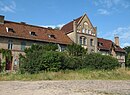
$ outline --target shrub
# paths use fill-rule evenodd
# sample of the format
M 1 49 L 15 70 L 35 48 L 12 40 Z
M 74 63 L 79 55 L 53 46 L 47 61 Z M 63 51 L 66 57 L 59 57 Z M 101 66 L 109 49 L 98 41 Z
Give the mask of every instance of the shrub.
M 78 45 L 74 43 L 72 45 L 68 45 L 66 49 L 69 55 L 72 56 L 84 56 L 87 52 L 88 51 L 81 46 L 82 45 Z
M 74 70 L 82 68 L 83 63 L 82 58 L 75 56 L 66 56 L 63 63 L 62 64 L 61 69 L 66 70 L 66 69 L 70 70 Z
M 83 68 L 97 69 L 101 69 L 108 70 L 109 69 L 110 70 L 114 69 L 119 66 L 118 60 L 117 59 L 110 56 L 98 54 L 99 53 L 91 53 L 93 54 L 86 55 L 84 59 L 84 63 Z
M 54 45 L 46 45 L 42 46 L 38 45 L 34 45 L 30 48 L 25 50 L 26 55 L 24 56 L 20 55 L 20 69 L 21 73 L 26 73 L 24 72 L 33 73 L 38 73 L 40 71 L 56 71 L 60 70 L 61 66 L 62 61 L 63 63 L 63 58 L 64 58 L 63 54 L 60 52 L 54 51 L 56 50 L 56 46 Z

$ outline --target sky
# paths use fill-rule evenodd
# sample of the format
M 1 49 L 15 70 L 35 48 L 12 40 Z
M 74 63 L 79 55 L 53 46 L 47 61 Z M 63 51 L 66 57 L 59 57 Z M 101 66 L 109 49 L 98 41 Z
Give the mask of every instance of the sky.
M 69 22 L 85 14 L 85 12 L 88 16 L 93 25 L 93 26 L 97 26 L 97 31 L 98 37 L 113 40 L 114 42 L 114 35 L 119 36 L 120 40 L 120 45 L 121 47 L 130 46 L 130 0 L 0 0 L 0 15 L 4 15 L 6 20 L 8 20 L 16 22 L 25 22 L 29 24 L 41 26 L 45 26 L 45 27 L 49 26 L 54 27 L 60 27 Z

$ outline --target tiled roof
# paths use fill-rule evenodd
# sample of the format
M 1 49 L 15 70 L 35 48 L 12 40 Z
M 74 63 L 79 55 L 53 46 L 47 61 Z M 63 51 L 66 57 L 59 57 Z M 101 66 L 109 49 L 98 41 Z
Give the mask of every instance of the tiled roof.
M 73 31 L 73 22 L 75 21 L 72 21 L 64 25 L 61 29 L 63 31 L 64 31 L 65 34 L 67 34 Z M 83 16 L 80 17 L 76 19 L 75 20 L 77 24 L 79 21 L 82 17 Z
M 100 43 L 102 45 L 98 45 L 98 48 L 98 49 L 103 50 L 108 50 L 108 51 L 112 49 L 112 46 L 116 52 L 125 52 L 124 48 L 123 50 L 120 46 L 118 46 L 110 40 L 105 39 L 101 38 L 98 38 L 98 44 Z
M 68 44 L 72 43 L 72 42 L 69 37 L 68 37 L 60 30 L 56 30 L 42 27 L 30 25 L 22 23 L 13 22 L 9 21 L 5 21 L 4 24 L 0 24 L 0 36 L 9 37 L 17 38 L 21 39 L 25 39 L 38 41 L 49 42 L 63 44 Z M 11 28 L 15 31 L 13 32 L 7 32 L 6 27 Z M 34 36 L 30 35 L 29 31 L 30 32 L 35 32 L 36 36 Z M 47 35 L 51 35 L 55 36 L 53 37 L 52 38 Z
M 126 51 L 119 46 L 116 46 L 115 51 L 118 52 L 124 52 Z
M 101 38 L 98 38 L 98 43 L 101 43 L 103 45 L 99 45 L 98 48 L 101 49 L 106 50 L 110 50 L 112 46 L 112 41 L 110 40 L 105 39 Z

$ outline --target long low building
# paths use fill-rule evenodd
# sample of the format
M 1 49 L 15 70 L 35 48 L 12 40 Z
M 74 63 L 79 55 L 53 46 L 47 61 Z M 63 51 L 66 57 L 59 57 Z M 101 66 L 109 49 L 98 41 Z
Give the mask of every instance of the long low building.
M 19 22 L 21 23 L 4 20 L 4 16 L 0 16 L 0 48 L 12 50 L 12 61 L 8 61 L 8 59 L 6 59 L 6 70 L 13 70 L 15 65 L 17 65 L 19 62 L 19 53 L 24 54 L 24 50 L 25 48 L 29 48 L 32 44 L 39 44 L 43 45 L 47 43 L 53 43 L 58 45 L 59 51 L 63 51 L 68 44 L 70 44 L 74 43 L 79 44 L 88 50 L 88 53 L 94 52 L 98 52 L 102 54 L 112 55 L 114 57 L 118 59 L 121 64 L 124 64 L 125 62 L 125 52 L 119 45 L 119 39 L 117 36 L 115 41 L 118 43 L 116 43 L 112 42 L 112 41 L 100 38 L 97 37 L 97 28 L 93 26 L 88 17 L 85 13 L 84 15 L 68 23 L 61 28 L 61 30 L 54 29 L 50 28 L 46 28 L 38 26 L 30 25 L 24 22 Z M 0 62 L 2 59 L 2 54 L 0 54 Z

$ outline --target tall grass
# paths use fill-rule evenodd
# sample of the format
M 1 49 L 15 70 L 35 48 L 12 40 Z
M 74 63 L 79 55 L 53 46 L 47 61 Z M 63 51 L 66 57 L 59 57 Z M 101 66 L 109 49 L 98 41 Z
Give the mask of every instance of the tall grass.
M 18 80 L 28 81 L 32 80 L 30 81 L 43 80 L 130 80 L 130 70 L 128 69 L 119 69 L 107 71 L 105 70 L 93 70 L 84 69 L 80 70 L 73 71 L 69 70 L 67 71 L 51 72 L 43 72 L 36 74 L 20 74 L 19 72 L 15 73 L 1 73 L 0 76 L 0 81 L 3 81 Z

